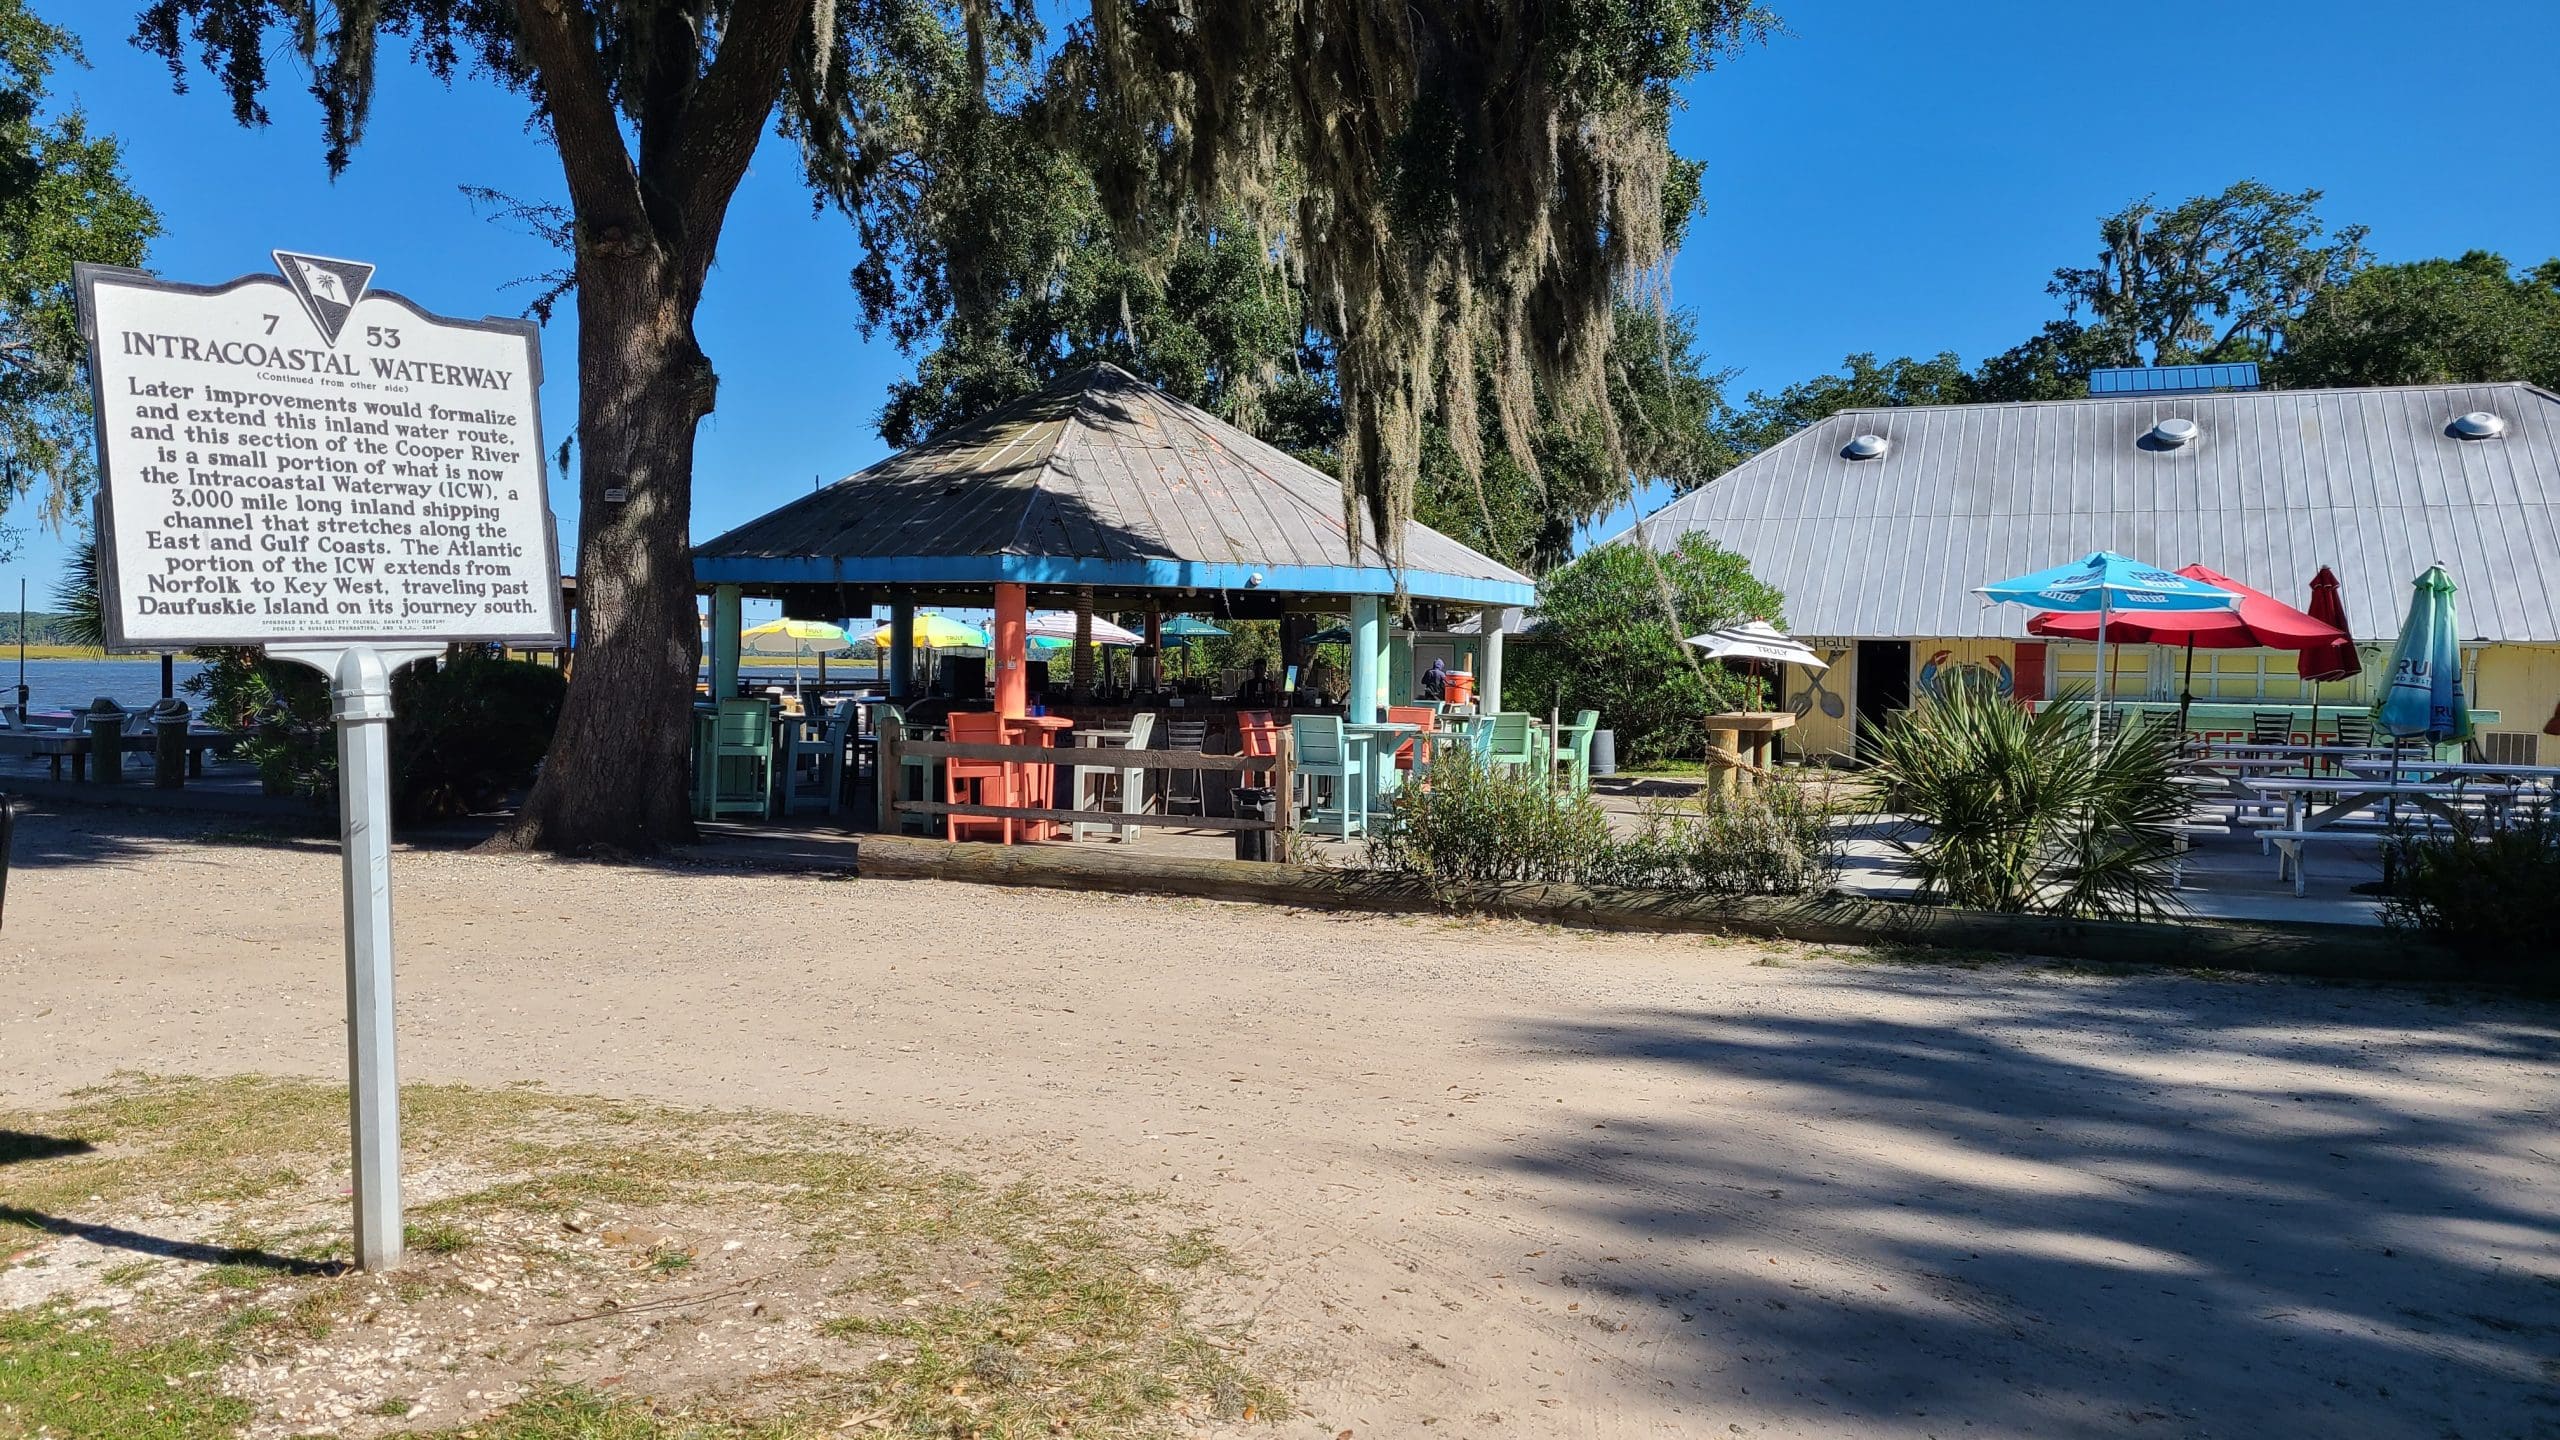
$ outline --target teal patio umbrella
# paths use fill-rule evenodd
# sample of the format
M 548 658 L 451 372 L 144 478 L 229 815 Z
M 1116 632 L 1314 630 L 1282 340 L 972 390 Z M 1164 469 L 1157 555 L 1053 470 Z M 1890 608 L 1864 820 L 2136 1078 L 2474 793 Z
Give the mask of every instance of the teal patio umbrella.
M 2412 602 L 2391 659 L 2387 688 L 2373 710 L 2377 728 L 2399 739 L 2423 739 L 2432 744 L 2456 743 L 2472 738 L 2472 722 L 2462 679 L 2454 584 L 2439 563 L 2414 579 Z
M 2238 609 L 2241 596 L 2203 580 L 2102 549 L 2089 554 L 2080 561 L 1977 587 L 1977 592 L 1997 602 L 2022 604 L 2042 611 L 2083 612 L 2096 614 L 2097 669 L 2092 698 L 2092 744 L 2095 749 L 2103 735 L 2102 718 L 2108 683 L 2106 652 L 2109 624 L 2155 614 Z

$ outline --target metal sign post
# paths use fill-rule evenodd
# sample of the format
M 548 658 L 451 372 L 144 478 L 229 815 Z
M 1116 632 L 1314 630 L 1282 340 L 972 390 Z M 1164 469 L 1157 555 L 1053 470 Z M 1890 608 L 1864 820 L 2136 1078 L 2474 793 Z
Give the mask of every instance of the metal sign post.
M 267 647 L 270 657 L 311 666 L 329 677 L 338 743 L 356 1263 L 365 1270 L 391 1269 L 401 1259 L 403 1240 L 389 846 L 391 822 L 389 728 L 392 711 L 391 678 L 397 668 L 443 655 L 443 645 L 349 646 L 283 644 Z
M 276 271 L 215 286 L 178 285 L 128 270 L 75 266 L 83 332 L 89 344 L 100 470 L 98 548 L 107 648 L 121 652 L 246 645 L 329 676 L 338 743 L 356 1261 L 370 1271 L 397 1265 L 403 1249 L 390 874 L 392 676 L 403 666 L 442 655 L 453 642 L 557 647 L 564 634 L 554 521 L 548 507 L 540 429 L 538 332 L 526 321 L 443 318 L 370 284 L 376 267 L 365 263 L 278 250 Z

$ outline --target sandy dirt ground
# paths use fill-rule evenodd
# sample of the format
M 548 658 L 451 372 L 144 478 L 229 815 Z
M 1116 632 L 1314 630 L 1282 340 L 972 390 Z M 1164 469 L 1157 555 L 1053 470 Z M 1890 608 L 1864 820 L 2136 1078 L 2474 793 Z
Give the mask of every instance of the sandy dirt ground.
M 2552 1436 L 2560 1431 L 2560 1008 L 2488 995 L 1929 963 L 1424 918 L 1343 917 L 1212 903 L 411 852 L 398 858 L 402 1058 L 407 1076 L 794 1110 L 904 1128 L 1054 1178 L 1124 1181 L 1200 1205 L 1250 1270 L 1257 1363 L 1295 1389 L 1300 1410 L 1278 1433 L 1331 1436 Z M 0 946 L 0 1093 L 35 1104 L 120 1072 L 340 1074 L 343 1058 L 334 849 L 188 837 L 165 822 L 82 813 L 23 825 Z

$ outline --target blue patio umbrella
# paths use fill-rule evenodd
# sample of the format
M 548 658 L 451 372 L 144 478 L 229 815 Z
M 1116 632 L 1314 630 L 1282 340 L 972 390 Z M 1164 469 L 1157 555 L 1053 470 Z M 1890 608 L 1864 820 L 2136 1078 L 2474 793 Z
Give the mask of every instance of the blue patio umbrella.
M 2015 603 L 2049 611 L 2088 612 L 2098 614 L 2096 683 L 2092 698 L 2092 747 L 2100 741 L 2108 674 L 2106 656 L 2107 628 L 2114 616 L 2236 609 L 2241 599 L 2237 594 L 2176 571 L 2103 550 L 2090 553 L 2080 561 L 1977 587 L 1977 591 L 1998 602 Z
M 2412 602 L 2392 656 L 2387 687 L 2374 712 L 2377 728 L 2399 739 L 2421 739 L 2438 744 L 2466 741 L 2472 736 L 2472 722 L 2462 679 L 2455 599 L 2457 588 L 2439 563 L 2414 580 Z

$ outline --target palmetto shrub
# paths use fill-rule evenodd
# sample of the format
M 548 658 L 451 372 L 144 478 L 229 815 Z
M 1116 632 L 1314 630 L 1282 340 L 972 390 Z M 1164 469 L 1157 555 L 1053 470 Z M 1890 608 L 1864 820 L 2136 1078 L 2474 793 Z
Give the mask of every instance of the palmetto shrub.
M 2393 839 L 2393 883 L 2383 909 L 2385 922 L 2396 930 L 2421 934 L 2445 944 L 2482 973 L 2549 986 L 2560 983 L 2560 939 L 2560 820 L 2544 812 L 2502 829 L 2466 821 L 2450 830 L 2410 831 Z
M 1909 820 L 1919 833 L 1897 839 L 1926 898 L 1986 910 L 2125 918 L 2159 914 L 2179 904 L 2168 878 L 2186 798 L 2171 778 L 2175 739 L 2162 728 L 2131 723 L 2093 749 L 2086 711 L 2050 706 L 2032 712 L 1981 684 L 1959 680 L 1888 723 L 1873 745 L 1874 775 L 1885 809 Z

